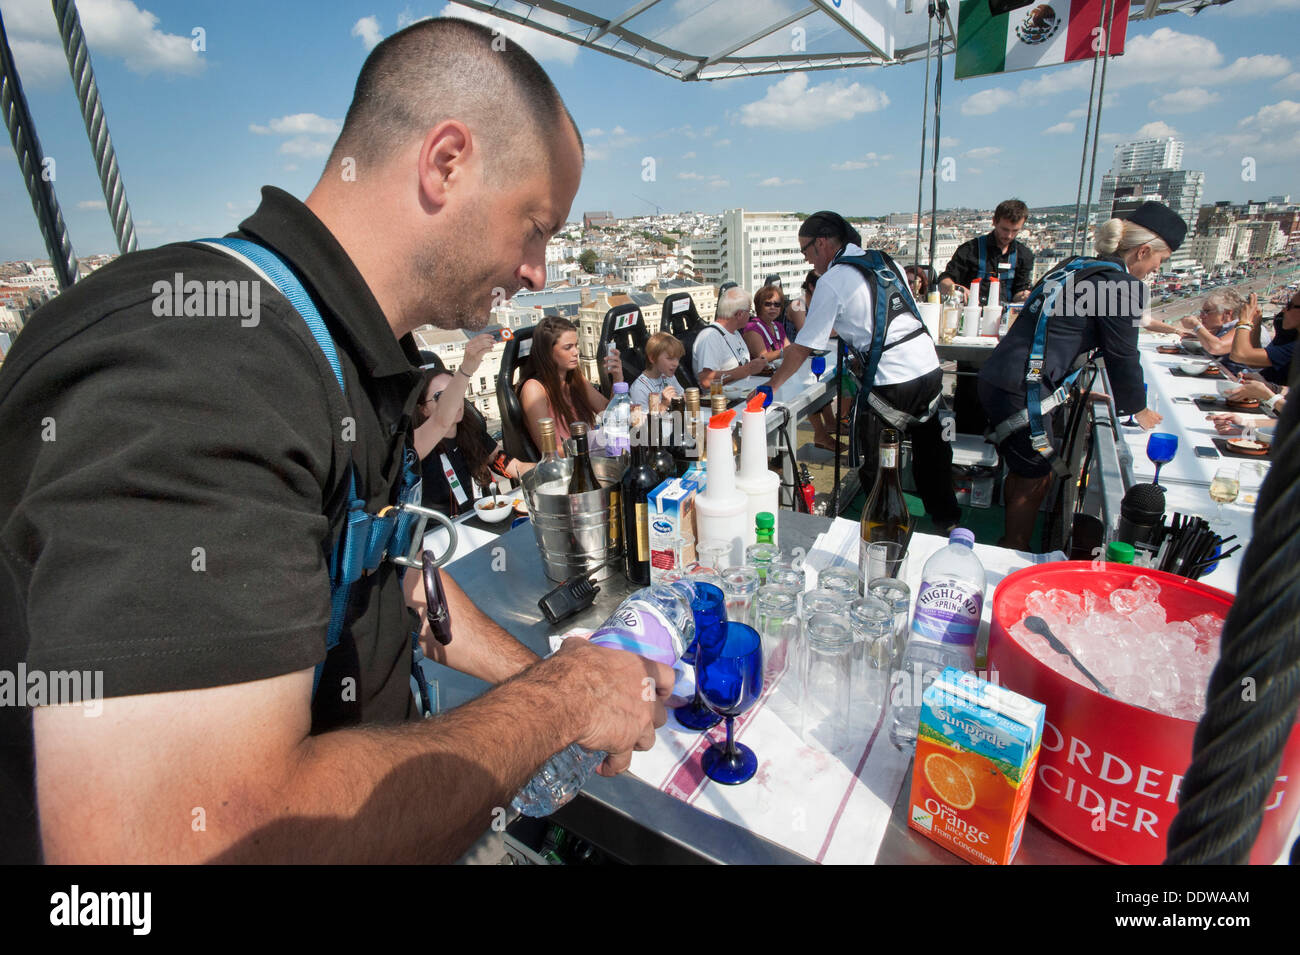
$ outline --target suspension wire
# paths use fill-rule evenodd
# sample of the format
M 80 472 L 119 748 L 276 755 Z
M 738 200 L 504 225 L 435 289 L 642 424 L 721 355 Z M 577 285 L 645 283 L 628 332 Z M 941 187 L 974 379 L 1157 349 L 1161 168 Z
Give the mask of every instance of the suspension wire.
M 1093 107 L 1095 102 L 1098 67 L 1098 59 L 1103 53 L 1099 50 L 1094 53 L 1093 69 L 1090 84 L 1090 94 L 1082 148 L 1078 187 L 1076 195 L 1076 202 L 1072 232 L 1070 253 L 1071 257 L 1075 256 L 1079 241 L 1080 217 L 1084 177 L 1088 154 L 1088 142 L 1092 127 Z M 1104 30 L 1106 2 L 1103 2 L 1097 29 Z
M 1221 635 L 1219 659 L 1210 677 L 1206 710 L 1195 731 L 1191 763 L 1181 784 L 1177 814 L 1168 829 L 1166 864 L 1239 864 L 1247 861 L 1260 829 L 1300 704 L 1300 577 L 1295 570 L 1300 554 L 1300 401 L 1288 403 L 1278 423 L 1274 463 L 1258 495 L 1251 540 L 1243 556 L 1235 597 Z M 1300 367 L 1292 367 L 1291 387 L 1300 386 Z M 1291 850 L 1291 862 L 1300 862 L 1299 840 Z
M 1110 58 L 1111 34 L 1115 0 L 1106 0 L 1103 5 L 1105 22 L 1100 84 L 1097 96 L 1095 125 L 1093 131 L 1092 152 L 1088 185 L 1082 225 L 1083 233 L 1080 237 L 1081 251 L 1086 251 L 1086 243 L 1085 239 L 1091 219 L 1091 208 L 1101 120 L 1104 103 L 1104 94 L 1108 63 Z
M 90 59 L 89 52 L 74 0 L 50 0 L 58 24 L 74 85 L 101 182 L 102 188 L 120 252 L 124 254 L 137 248 L 137 239 L 118 164 Z
M 939 54 L 935 80 L 934 123 L 931 178 L 932 176 L 931 230 L 929 246 L 929 266 L 935 268 L 935 259 L 937 232 L 937 206 L 938 158 L 940 138 L 941 100 L 942 89 L 944 24 L 948 11 L 948 3 L 944 0 L 938 0 L 936 7 L 939 15 L 938 38 Z
M 7 37 L 2 15 L 0 15 L 0 110 L 4 115 L 13 148 L 29 193 L 42 235 L 61 289 L 69 288 L 76 280 L 77 262 L 54 190 L 53 179 L 45 176 L 45 161 L 25 97 Z
M 932 1 L 928 6 L 926 72 L 923 87 L 923 100 L 921 132 L 921 153 L 918 174 L 918 197 L 913 266 L 919 271 L 920 263 L 921 228 L 923 212 L 924 176 L 926 152 L 926 136 L 928 129 L 930 69 L 931 62 L 935 11 L 935 5 Z

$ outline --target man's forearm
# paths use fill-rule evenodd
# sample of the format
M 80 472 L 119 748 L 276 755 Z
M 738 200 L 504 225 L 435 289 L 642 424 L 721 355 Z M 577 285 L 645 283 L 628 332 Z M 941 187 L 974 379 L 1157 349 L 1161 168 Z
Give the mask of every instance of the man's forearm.
M 422 574 L 408 573 L 406 589 L 407 603 L 414 608 L 422 620 L 421 645 L 427 657 L 451 668 L 492 683 L 501 683 L 538 661 L 538 655 L 526 647 L 486 616 L 468 597 L 456 582 L 446 572 L 441 576 L 453 633 L 452 643 L 445 646 L 430 637 L 425 616 L 426 597 L 424 591 Z
M 242 835 L 210 861 L 222 863 L 447 863 L 457 860 L 495 821 L 504 821 L 508 803 L 544 761 L 574 740 L 578 734 L 555 675 L 541 667 L 433 720 L 390 727 L 345 729 L 308 738 L 299 747 L 293 767 L 277 785 L 260 790 L 249 802 L 231 807 L 243 815 L 234 822 L 246 826 Z M 523 714 L 546 714 L 545 718 L 521 720 Z

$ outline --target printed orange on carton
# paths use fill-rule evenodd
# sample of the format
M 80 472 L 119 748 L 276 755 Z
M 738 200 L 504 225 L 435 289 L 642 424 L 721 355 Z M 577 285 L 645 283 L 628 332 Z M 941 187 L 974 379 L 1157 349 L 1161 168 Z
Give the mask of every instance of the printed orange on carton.
M 910 800 L 909 825 L 970 862 L 986 864 L 1009 864 L 1020 844 L 1043 729 L 1045 708 L 1042 704 L 950 667 L 925 691 L 922 701 Z

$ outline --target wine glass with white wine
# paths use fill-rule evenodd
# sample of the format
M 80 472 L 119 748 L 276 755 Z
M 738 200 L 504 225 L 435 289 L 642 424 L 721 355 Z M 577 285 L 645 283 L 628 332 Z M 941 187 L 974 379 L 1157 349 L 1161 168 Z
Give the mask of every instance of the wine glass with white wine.
M 1236 466 L 1226 466 L 1218 469 L 1215 473 L 1209 488 L 1209 495 L 1218 507 L 1214 521 L 1209 522 L 1214 526 L 1222 527 L 1228 523 L 1223 516 L 1222 510 L 1223 504 L 1232 502 L 1236 500 L 1240 491 L 1240 483 L 1239 470 Z

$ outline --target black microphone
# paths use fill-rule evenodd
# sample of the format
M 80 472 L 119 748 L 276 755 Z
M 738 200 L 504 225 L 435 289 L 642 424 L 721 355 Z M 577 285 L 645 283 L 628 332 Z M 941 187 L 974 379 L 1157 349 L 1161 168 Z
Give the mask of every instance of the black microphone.
M 1118 540 L 1133 545 L 1136 550 L 1142 550 L 1153 556 L 1158 544 L 1160 532 L 1163 527 L 1165 510 L 1165 491 L 1156 484 L 1134 484 L 1128 489 L 1121 502 L 1117 533 Z

